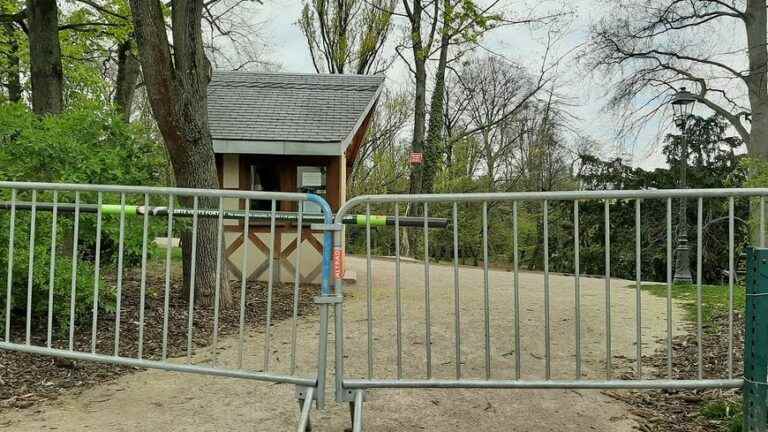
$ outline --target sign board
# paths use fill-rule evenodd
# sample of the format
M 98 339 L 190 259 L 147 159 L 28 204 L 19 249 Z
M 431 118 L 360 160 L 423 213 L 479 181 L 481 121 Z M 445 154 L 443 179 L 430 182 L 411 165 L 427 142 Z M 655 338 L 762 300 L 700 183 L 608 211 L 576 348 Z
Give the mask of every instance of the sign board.
M 423 153 L 418 152 L 414 152 L 410 154 L 410 163 L 413 164 L 422 164 L 423 162 Z
M 301 181 L 301 187 L 319 187 L 323 186 L 322 177 L 322 172 L 318 171 L 311 171 L 307 170 L 303 171 Z

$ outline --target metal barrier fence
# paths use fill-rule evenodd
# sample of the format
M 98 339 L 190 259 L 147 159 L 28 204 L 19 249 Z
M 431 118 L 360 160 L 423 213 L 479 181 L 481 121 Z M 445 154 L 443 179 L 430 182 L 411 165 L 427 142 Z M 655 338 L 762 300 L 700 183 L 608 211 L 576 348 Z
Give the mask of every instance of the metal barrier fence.
M 734 291 L 744 289 L 737 285 L 737 230 L 758 232 L 760 245 L 765 243 L 765 199 L 768 189 L 719 189 L 711 190 L 672 190 L 363 196 L 352 199 L 339 210 L 337 221 L 353 209 L 394 212 L 394 231 L 366 224 L 363 232 L 346 231 L 346 239 L 365 239 L 365 257 L 341 262 L 345 246 L 342 233 L 334 235 L 335 294 L 346 299 L 335 306 L 336 347 L 335 356 L 337 402 L 350 402 L 354 431 L 362 431 L 364 392 L 373 389 L 480 388 L 492 389 L 652 389 L 741 388 L 740 371 L 734 368 L 734 354 L 742 352 L 734 344 Z M 704 269 L 705 203 L 708 221 L 716 204 L 728 226 L 725 237 L 713 239 L 707 225 L 707 244 L 727 244 L 727 324 L 718 336 L 727 340 L 727 363 L 713 368 L 705 365 L 704 308 Z M 696 369 L 687 372 L 673 365 L 674 337 L 686 332 L 680 304 L 674 297 L 674 253 L 673 206 L 686 199 L 696 203 L 694 276 L 695 352 L 690 353 Z M 439 213 L 450 217 L 449 233 L 433 232 L 424 224 L 423 235 L 402 234 L 397 220 L 404 212 L 403 205 L 425 218 Z M 663 248 L 654 264 L 666 266 L 658 297 L 644 292 L 643 254 L 648 252 L 651 234 Z M 488 235 L 511 249 L 511 269 L 494 269 Z M 633 244 L 634 257 L 612 257 L 612 234 L 620 228 L 633 234 L 619 239 L 621 245 Z M 352 288 L 360 302 L 349 303 L 342 275 L 346 270 L 366 275 L 360 288 Z M 593 260 L 602 258 L 602 275 L 589 277 L 580 266 L 587 254 Z M 612 265 L 634 268 L 634 280 L 622 281 L 612 276 Z M 521 271 L 521 249 L 525 249 L 527 263 L 540 256 L 539 272 Z M 748 217 L 736 217 L 735 206 L 751 209 L 758 227 L 746 228 Z M 554 259 L 570 263 L 569 275 L 553 274 L 550 267 Z M 402 235 L 407 236 L 413 253 L 408 259 L 401 255 Z M 372 257 L 373 242 L 392 256 L 384 259 Z M 477 261 L 466 267 L 461 261 L 472 247 Z M 624 220 L 612 221 L 612 210 L 622 205 Z M 662 222 L 661 233 L 649 233 L 649 221 Z M 653 353 L 666 355 L 666 362 L 647 363 Z M 489 234 L 489 222 L 493 217 L 495 230 Z M 558 238 L 553 241 L 552 228 L 556 226 Z M 558 220 L 550 219 L 556 206 Z
M 0 221 L 8 238 L 5 273 L 4 335 L 0 349 L 141 368 L 149 368 L 296 385 L 300 408 L 298 431 L 308 429 L 312 401 L 323 407 L 329 308 L 332 229 L 330 207 L 321 197 L 309 194 L 63 184 L 0 182 L 0 195 L 3 199 Z M 312 224 L 312 230 L 324 232 L 322 287 L 315 300 L 320 312 L 319 328 L 298 328 L 301 293 L 299 252 L 295 252 L 293 284 L 287 284 L 291 324 L 279 333 L 273 325 L 273 295 L 277 294 L 274 238 L 282 232 L 296 231 L 299 242 L 306 223 L 299 211 L 291 218 L 276 210 L 278 201 L 299 202 L 308 200 L 320 206 L 324 214 L 306 217 L 326 224 Z M 229 268 L 224 266 L 225 231 L 241 231 L 245 240 L 240 281 L 232 280 L 233 292 L 239 282 L 239 295 L 232 294 L 233 302 L 239 302 L 237 324 L 230 332 L 239 336 L 236 353 L 224 359 L 218 351 L 219 339 L 223 330 L 221 320 L 222 284 L 229 280 Z M 261 229 L 269 234 L 267 287 L 248 287 L 246 266 L 248 262 L 250 230 L 255 218 L 261 221 Z M 174 263 L 171 240 L 186 229 L 191 246 L 190 286 L 182 287 L 176 280 L 182 263 Z M 202 275 L 202 257 L 215 259 L 213 305 L 200 305 L 195 283 L 213 275 Z M 317 345 L 317 352 L 301 356 L 310 364 L 299 364 L 297 354 L 299 331 L 305 332 Z M 158 251 L 158 264 L 150 258 L 150 233 L 166 235 L 166 251 Z M 276 368 L 272 358 L 282 341 L 289 347 L 289 363 Z M 245 306 L 254 289 L 264 315 L 256 317 Z M 266 201 L 272 211 L 249 212 L 226 209 L 248 208 L 257 201 Z M 263 343 L 263 355 L 253 364 L 247 364 L 253 353 L 248 344 Z M 263 321 L 263 335 L 248 336 L 248 321 Z M 168 331 L 173 324 L 186 329 L 186 335 L 176 334 L 176 349 Z M 125 316 L 128 304 L 138 304 L 137 316 Z M 215 238 L 215 247 L 200 243 Z M 159 330 L 148 335 L 152 321 Z M 167 207 L 151 207 L 156 201 Z M 288 220 L 282 228 L 276 222 Z M 195 349 L 210 344 L 210 349 Z
M 322 198 L 309 194 L 0 182 L 0 232 L 8 234 L 5 279 L 5 304 L 0 313 L 5 329 L 0 349 L 127 366 L 294 384 L 300 404 L 298 430 L 308 430 L 312 401 L 324 408 L 330 310 L 334 309 L 334 385 L 336 401 L 351 403 L 354 431 L 362 431 L 365 392 L 374 389 L 474 388 L 478 389 L 739 388 L 744 383 L 738 363 L 734 295 L 743 291 L 737 280 L 739 252 L 747 242 L 744 231 L 751 232 L 756 243 L 765 245 L 765 199 L 768 189 L 679 190 L 363 196 L 352 199 L 335 216 Z M 320 318 L 315 328 L 301 322 L 301 255 L 295 256 L 288 325 L 274 327 L 273 298 L 277 290 L 274 239 L 264 251 L 268 277 L 263 286 L 262 334 L 249 335 L 247 270 L 239 273 L 239 307 L 232 333 L 238 335 L 237 349 L 222 355 L 217 349 L 223 330 L 219 308 L 226 276 L 225 233 L 238 229 L 246 239 L 255 219 L 271 238 L 292 228 L 300 241 L 305 225 L 323 234 L 322 286 L 314 300 Z M 694 351 L 680 354 L 673 349 L 674 338 L 687 332 L 681 303 L 674 298 L 674 238 L 673 209 L 682 199 L 695 202 Z M 705 304 L 705 245 L 727 244 L 727 321 L 716 337 L 726 340 L 727 358 L 723 364 L 706 365 Z M 188 267 L 189 287 L 176 282 L 180 270 L 171 250 L 151 251 L 150 237 L 161 233 L 168 239 L 187 233 L 192 256 L 200 257 L 200 238 L 215 238 L 213 276 L 212 305 L 196 305 L 196 259 Z M 323 216 L 278 212 L 279 201 L 311 201 L 322 206 Z M 365 275 L 359 302 L 345 294 L 345 270 Z M 664 268 L 659 298 L 644 291 L 649 265 Z M 753 283 L 746 295 L 749 317 L 756 316 L 763 288 Z M 345 240 L 364 242 L 363 258 L 344 257 Z M 766 336 L 754 324 L 746 333 L 747 346 L 753 346 Z M 673 363 L 677 355 L 690 355 L 696 367 L 688 371 Z M 748 376 L 760 378 L 763 363 L 748 358 Z M 287 362 L 271 361 L 280 341 L 287 347 Z M 169 333 L 175 320 L 183 322 L 182 344 Z M 255 201 L 266 201 L 270 210 L 247 211 Z M 727 222 L 727 231 L 708 233 L 716 222 Z M 616 269 L 634 274 L 633 281 L 616 278 Z M 250 254 L 247 245 L 239 258 L 244 271 Z M 124 316 L 128 303 L 138 305 L 135 317 Z M 631 255 L 616 254 L 617 245 L 630 245 Z M 181 309 L 176 301 L 177 288 L 186 289 Z M 251 344 L 263 344 L 263 355 L 252 355 Z M 758 398 L 766 385 L 757 383 L 751 395 Z M 300 355 L 309 340 L 318 350 Z M 360 225 L 359 231 L 342 230 L 343 223 Z M 602 276 L 595 276 L 594 260 L 601 261 Z M 352 217 L 350 210 L 364 206 L 365 214 Z M 661 353 L 665 361 L 651 363 L 650 356 Z M 387 258 L 374 258 L 373 250 L 386 251 Z M 649 227 L 662 221 L 663 230 L 654 233 Z M 403 243 L 411 248 L 406 258 L 401 250 Z M 373 209 L 395 216 L 373 216 Z M 150 334 L 152 319 L 160 330 Z M 538 271 L 523 271 L 523 262 Z

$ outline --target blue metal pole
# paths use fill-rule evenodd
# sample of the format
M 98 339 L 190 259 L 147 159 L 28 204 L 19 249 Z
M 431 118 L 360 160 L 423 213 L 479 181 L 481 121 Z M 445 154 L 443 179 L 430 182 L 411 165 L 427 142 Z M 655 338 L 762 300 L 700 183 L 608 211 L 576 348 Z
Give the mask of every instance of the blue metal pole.
M 322 277 L 321 292 L 322 296 L 327 296 L 331 295 L 330 284 L 331 266 L 333 243 L 333 232 L 327 229 L 324 233 L 324 237 Z M 320 196 L 313 194 L 307 194 L 307 199 L 312 202 L 320 206 L 324 215 L 324 220 L 326 224 L 333 224 L 333 213 L 331 208 L 327 201 Z

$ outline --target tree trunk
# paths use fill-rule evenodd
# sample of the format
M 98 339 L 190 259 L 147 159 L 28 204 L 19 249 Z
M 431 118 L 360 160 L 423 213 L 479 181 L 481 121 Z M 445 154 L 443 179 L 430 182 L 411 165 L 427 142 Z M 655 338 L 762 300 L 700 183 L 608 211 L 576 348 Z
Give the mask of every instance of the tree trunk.
M 19 44 L 16 38 L 16 24 L 9 22 L 3 24 L 2 30 L 8 42 L 8 49 L 5 55 L 7 66 L 4 76 L 5 85 L 8 95 L 8 100 L 12 102 L 20 102 L 22 97 L 22 90 L 20 76 Z M 0 8 L 1 13 L 3 8 Z
M 417 60 L 415 66 L 415 78 L 416 82 L 415 89 L 414 114 L 414 122 L 412 142 L 412 151 L 415 153 L 424 153 L 424 143 L 426 120 L 426 89 L 427 81 L 425 61 Z M 410 175 L 409 194 L 416 194 L 421 193 L 421 184 L 423 164 L 413 164 Z
M 209 79 L 209 64 L 204 57 L 201 30 L 202 0 L 175 0 L 172 7 L 172 36 L 174 47 L 173 56 L 167 40 L 165 21 L 159 0 L 130 0 L 143 75 L 151 107 L 169 153 L 177 186 L 190 188 L 207 189 L 219 188 L 213 148 L 208 129 L 207 104 L 207 87 Z M 204 307 L 213 304 L 216 283 L 217 251 L 217 219 L 200 218 L 198 226 L 195 281 L 196 300 Z M 184 286 L 188 289 L 192 282 L 189 270 L 192 259 L 190 241 L 192 233 L 183 233 Z M 222 306 L 230 306 L 232 301 L 227 268 L 222 262 L 220 299 Z M 200 199 L 200 208 L 218 208 L 218 199 Z M 188 198 L 183 204 L 191 205 Z
M 748 0 L 745 12 L 745 20 L 748 46 L 749 76 L 745 79 L 748 88 L 751 111 L 751 129 L 749 147 L 749 152 L 760 159 L 768 160 L 768 92 L 767 73 L 768 51 L 766 47 L 768 23 L 766 16 L 766 0 Z
M 412 141 L 412 152 L 417 153 L 424 151 L 424 143 L 426 120 L 426 96 L 427 74 L 426 63 L 428 55 L 427 50 L 423 47 L 421 27 L 422 6 L 420 1 L 414 1 L 413 10 L 413 17 L 411 21 L 411 30 L 412 50 L 414 57 L 415 87 L 414 110 L 414 121 Z M 422 174 L 423 164 L 412 164 L 411 168 L 409 186 L 409 194 L 417 194 L 421 192 Z
M 32 90 L 32 102 L 33 110 L 37 115 L 50 114 L 59 114 L 63 109 L 63 75 L 60 44 L 58 36 L 58 8 L 55 0 L 27 0 L 29 23 L 30 66 Z
M 429 126 L 426 139 L 421 184 L 421 193 L 433 193 L 436 174 L 436 168 L 439 163 L 443 138 L 444 120 L 445 77 L 447 65 L 447 55 L 450 39 L 449 12 L 451 5 L 449 0 L 443 0 L 443 25 L 441 31 L 440 48 L 438 64 L 435 74 L 434 89 L 431 96 L 430 107 Z
M 135 92 L 138 79 L 141 72 L 140 64 L 132 52 L 132 41 L 128 40 L 120 44 L 118 48 L 118 67 L 114 99 L 113 101 L 121 116 L 126 122 L 130 122 Z

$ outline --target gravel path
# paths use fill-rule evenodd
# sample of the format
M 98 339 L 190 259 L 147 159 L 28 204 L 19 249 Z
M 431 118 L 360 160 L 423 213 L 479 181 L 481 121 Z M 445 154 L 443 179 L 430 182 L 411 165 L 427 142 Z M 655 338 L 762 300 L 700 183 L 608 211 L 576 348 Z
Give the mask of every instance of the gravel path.
M 0 415 L 0 427 L 19 432 L 48 430 L 67 431 L 278 431 L 295 429 L 297 409 L 293 387 L 202 376 L 149 371 L 120 378 L 115 382 L 29 410 L 8 411 Z M 626 405 L 595 391 L 549 390 L 420 390 L 379 390 L 370 392 L 365 407 L 366 431 L 464 431 L 468 430 L 555 431 L 631 431 L 634 424 Z M 424 269 L 421 263 L 405 262 L 401 264 L 401 296 L 403 308 L 403 378 L 422 378 L 426 374 L 424 336 Z M 433 378 L 455 378 L 453 334 L 453 268 L 433 264 L 431 273 L 432 347 Z M 479 268 L 460 268 L 463 376 L 480 379 L 484 377 L 483 272 Z M 387 378 L 395 376 L 394 263 L 387 260 L 374 261 L 374 371 L 377 377 Z M 573 378 L 575 365 L 573 277 L 551 275 L 551 378 Z M 494 271 L 490 272 L 492 378 L 514 378 L 512 272 Z M 520 273 L 520 293 L 523 378 L 543 379 L 544 362 L 543 278 L 541 274 Z M 582 278 L 582 344 L 584 377 L 604 378 L 605 341 L 604 326 L 604 280 Z M 346 367 L 350 378 L 367 374 L 365 261 L 349 257 L 347 267 L 357 273 L 358 282 L 348 288 L 345 315 Z M 632 369 L 635 349 L 635 293 L 626 281 L 612 281 L 613 354 L 616 377 Z M 665 337 L 666 301 L 643 293 L 643 353 L 649 355 L 658 347 L 656 340 Z M 310 375 L 317 351 L 318 317 L 312 314 L 298 322 L 298 347 L 296 361 L 300 375 Z M 290 364 L 290 337 L 292 325 L 290 320 L 275 324 L 272 337 L 272 371 L 287 372 Z M 340 431 L 350 423 L 347 407 L 330 403 L 327 412 L 312 412 L 315 430 Z M 247 339 L 246 366 L 258 370 L 263 363 L 263 332 L 251 331 Z M 234 365 L 238 357 L 237 338 L 220 339 L 219 364 Z M 196 354 L 195 362 L 205 363 L 210 357 L 210 351 Z M 681 311 L 674 307 L 675 322 L 680 322 Z

